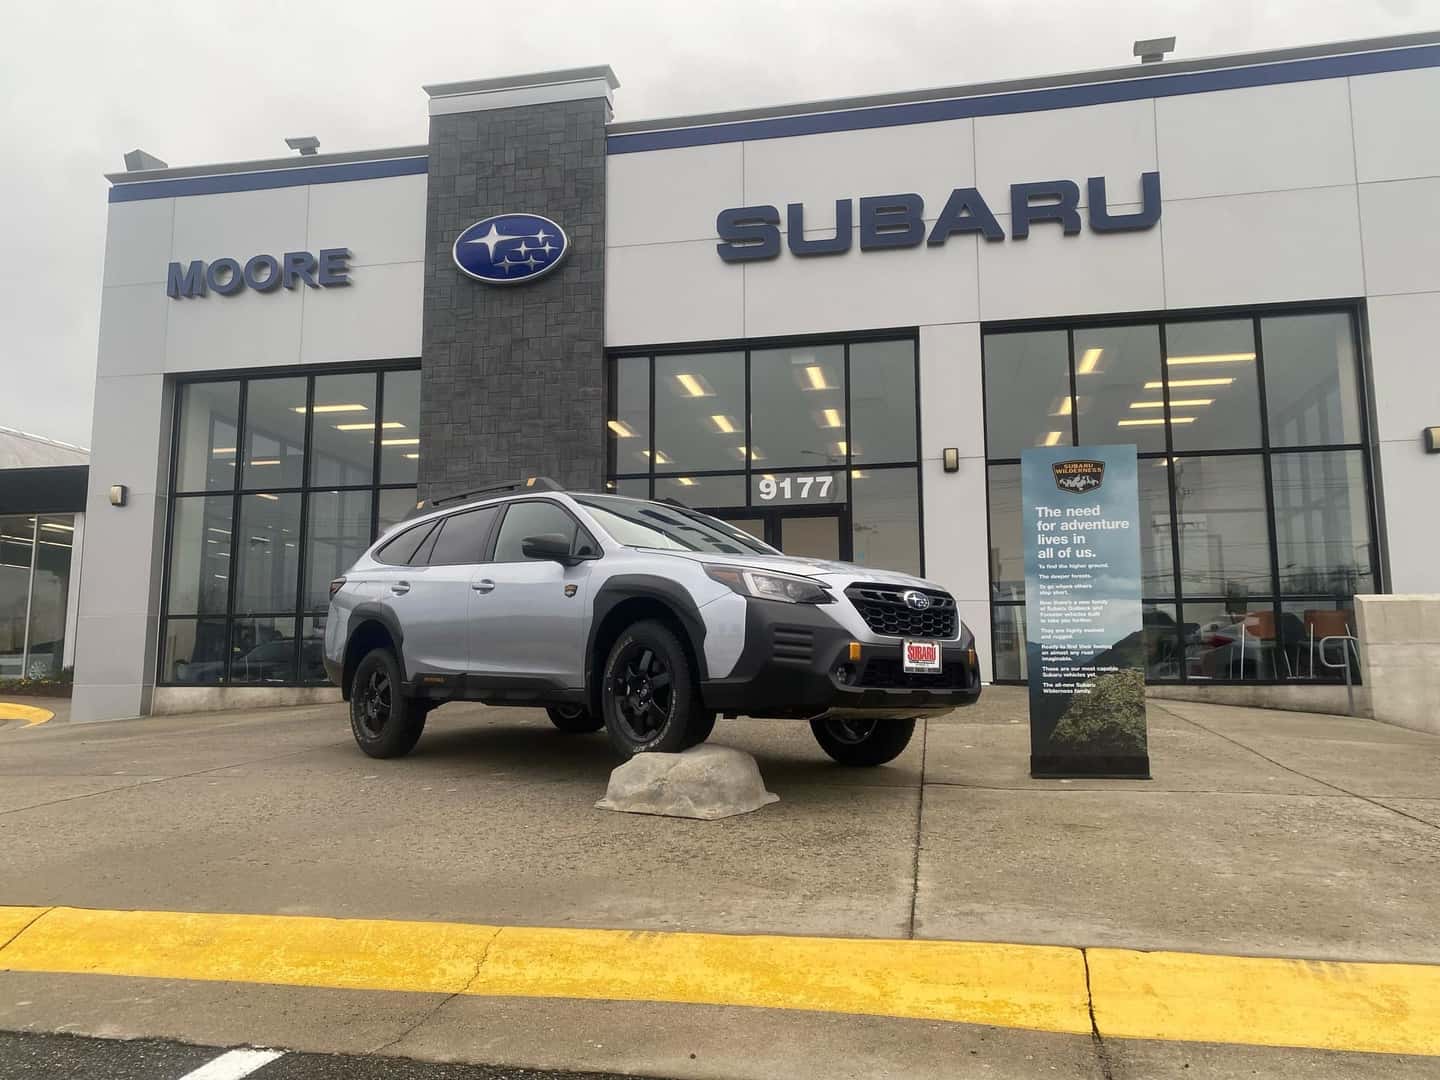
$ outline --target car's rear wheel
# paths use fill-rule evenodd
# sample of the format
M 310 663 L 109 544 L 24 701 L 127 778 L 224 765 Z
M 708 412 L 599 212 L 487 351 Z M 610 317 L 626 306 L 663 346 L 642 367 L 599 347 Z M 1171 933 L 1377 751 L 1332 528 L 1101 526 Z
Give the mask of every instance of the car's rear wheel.
M 597 717 L 582 705 L 562 705 L 547 707 L 546 712 L 551 722 L 558 730 L 567 734 L 580 734 L 596 732 L 605 726 L 603 718 Z
M 369 756 L 377 758 L 392 758 L 404 756 L 412 750 L 423 732 L 427 710 L 422 702 L 403 696 L 399 664 L 389 649 L 377 648 L 366 655 L 356 667 L 351 686 L 350 705 L 352 732 L 360 749 Z
M 914 732 L 916 720 L 860 719 L 846 717 L 811 720 L 810 725 L 815 738 L 823 750 L 835 761 L 847 766 L 875 766 L 891 762 L 904 751 Z
M 623 631 L 612 647 L 604 669 L 601 698 L 604 722 L 612 744 L 626 758 L 642 752 L 679 752 L 704 740 L 713 726 L 715 716 L 703 708 L 692 667 L 679 639 L 669 627 L 657 621 L 641 621 Z

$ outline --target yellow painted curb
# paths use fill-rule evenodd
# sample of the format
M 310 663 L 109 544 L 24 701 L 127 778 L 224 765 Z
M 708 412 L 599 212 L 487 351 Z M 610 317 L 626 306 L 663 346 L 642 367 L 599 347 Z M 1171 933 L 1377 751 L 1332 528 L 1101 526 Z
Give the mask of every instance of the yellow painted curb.
M 915 940 L 840 939 L 563 929 L 284 916 L 0 907 L 0 970 L 90 974 L 488 996 L 660 1001 L 928 1019 L 1076 1034 L 1091 1032 L 1090 1009 L 1104 1037 L 1248 1044 L 1440 1056 L 1440 966 L 1328 962 L 1119 950 Z
M 1090 1032 L 1082 954 L 1075 949 L 974 943 L 834 939 L 499 927 L 442 923 L 54 908 L 0 951 L 0 969 L 476 995 L 644 1000 L 911 1017 L 1084 1034 Z
M 1090 949 L 1087 954 L 1097 1027 L 1105 1037 L 1220 1042 L 1440 1056 L 1440 966 L 1316 961 L 1103 949 Z
M 0 702 L 0 721 L 15 720 L 26 720 L 26 728 L 49 722 L 54 716 L 53 711 L 42 708 L 9 702 Z

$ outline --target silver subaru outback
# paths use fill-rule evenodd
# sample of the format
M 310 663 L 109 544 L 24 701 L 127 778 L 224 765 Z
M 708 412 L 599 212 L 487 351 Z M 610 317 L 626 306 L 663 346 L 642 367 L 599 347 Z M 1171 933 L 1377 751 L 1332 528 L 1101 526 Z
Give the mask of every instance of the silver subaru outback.
M 910 741 L 916 718 L 975 703 L 981 691 L 974 641 L 948 592 L 920 577 L 786 555 L 732 525 L 676 504 L 565 491 L 550 480 L 532 481 L 436 501 L 385 534 L 331 588 L 325 635 L 325 669 L 349 703 L 353 733 L 362 751 L 374 757 L 399 757 L 414 748 L 431 709 L 450 700 L 544 707 L 556 728 L 572 734 L 605 730 L 619 754 L 683 750 L 707 739 L 718 715 L 808 720 L 821 748 L 843 765 L 878 765 L 896 758 Z

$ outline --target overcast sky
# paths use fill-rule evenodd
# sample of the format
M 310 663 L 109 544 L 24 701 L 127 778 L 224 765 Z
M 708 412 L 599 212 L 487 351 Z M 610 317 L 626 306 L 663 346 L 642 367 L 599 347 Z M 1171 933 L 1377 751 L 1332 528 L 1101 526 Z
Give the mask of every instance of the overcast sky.
M 1116 0 L 1059 4 L 1049 0 L 846 0 L 842 2 L 622 0 L 496 2 L 492 0 L 300 2 L 14 2 L 0 14 L 0 77 L 0 213 L 7 255 L 0 264 L 1 424 L 88 446 L 106 218 L 106 171 L 123 171 L 122 154 L 138 145 L 175 166 L 282 156 L 285 135 L 318 134 L 324 152 L 423 143 L 427 133 L 423 84 L 609 62 L 618 74 L 615 119 L 628 120 L 1129 64 L 1133 39 L 1175 34 L 1179 58 L 1440 29 L 1440 0 L 1294 0 L 1254 4 L 1228 0 Z

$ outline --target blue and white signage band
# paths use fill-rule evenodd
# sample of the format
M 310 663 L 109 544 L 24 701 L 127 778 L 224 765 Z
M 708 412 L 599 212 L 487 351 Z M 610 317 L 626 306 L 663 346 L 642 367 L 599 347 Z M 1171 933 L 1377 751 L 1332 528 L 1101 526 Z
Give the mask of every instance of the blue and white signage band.
M 570 246 L 567 236 L 558 224 L 545 216 L 523 213 L 495 215 L 472 224 L 457 237 L 453 246 L 453 259 L 458 268 L 469 277 L 488 284 L 505 285 L 531 281 L 548 273 L 559 265 Z

